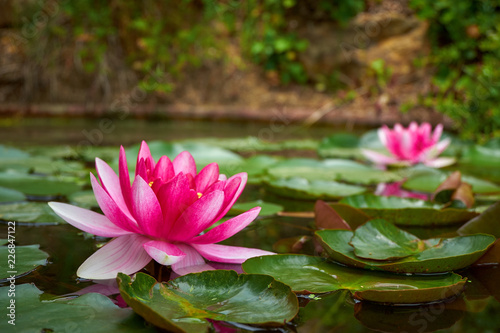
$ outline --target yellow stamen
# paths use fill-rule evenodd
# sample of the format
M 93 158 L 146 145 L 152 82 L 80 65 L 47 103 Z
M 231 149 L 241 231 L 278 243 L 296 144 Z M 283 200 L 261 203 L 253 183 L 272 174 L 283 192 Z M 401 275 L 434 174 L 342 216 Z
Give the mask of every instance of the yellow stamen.
M 198 198 L 201 198 L 203 194 L 201 192 L 197 192 Z
M 149 181 L 149 186 L 152 187 L 152 186 L 154 182 L 155 181 L 151 181 L 150 183 Z

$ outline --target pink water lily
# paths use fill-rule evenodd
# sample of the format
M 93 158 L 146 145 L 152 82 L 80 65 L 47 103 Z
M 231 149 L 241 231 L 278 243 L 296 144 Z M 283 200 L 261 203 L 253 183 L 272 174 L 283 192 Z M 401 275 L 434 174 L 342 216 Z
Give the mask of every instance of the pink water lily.
M 214 268 L 205 262 L 204 258 L 216 262 L 240 264 L 250 257 L 273 254 L 267 251 L 215 244 L 232 236 L 244 228 L 256 218 L 260 211 L 259 206 L 228 220 L 208 231 L 203 232 L 225 215 L 243 191 L 247 178 L 247 173 L 239 173 L 229 178 L 219 173 L 219 166 L 215 163 L 209 164 L 198 173 L 194 159 L 189 152 L 182 152 L 172 161 L 165 155 L 155 162 L 146 143 L 142 141 L 137 160 L 135 178 L 131 185 L 125 152 L 122 146 L 119 157 L 119 176 L 103 161 L 96 157 L 96 168 L 100 182 L 91 174 L 91 182 L 96 199 L 104 215 L 85 209 L 63 203 L 49 202 L 50 207 L 62 218 L 72 225 L 84 231 L 98 236 L 115 238 L 91 255 L 79 268 L 76 275 L 90 279 L 106 279 L 115 278 L 118 272 L 129 274 L 135 273 L 147 265 L 152 258 L 162 265 L 171 265 L 173 271 L 180 275 Z
M 450 145 L 450 140 L 446 139 L 439 141 L 443 128 L 442 124 L 437 125 L 433 132 L 430 123 L 424 123 L 419 126 L 416 122 L 411 122 L 408 128 L 404 128 L 401 124 L 395 124 L 393 131 L 385 125 L 377 131 L 380 140 L 392 156 L 385 155 L 377 152 L 365 149 L 362 150 L 364 156 L 379 165 L 390 165 L 394 164 L 411 165 L 422 163 L 428 166 L 439 168 L 455 163 L 455 158 L 436 158 Z

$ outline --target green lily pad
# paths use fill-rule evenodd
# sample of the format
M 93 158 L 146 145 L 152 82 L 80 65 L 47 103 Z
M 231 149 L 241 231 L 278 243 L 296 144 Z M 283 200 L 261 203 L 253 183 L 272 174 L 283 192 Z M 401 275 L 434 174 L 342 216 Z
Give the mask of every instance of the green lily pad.
M 50 207 L 44 202 L 18 202 L 20 203 L 0 204 L 0 220 L 7 221 L 14 221 L 24 223 L 51 224 L 67 223 L 56 215 Z
M 18 172 L 22 171 L 28 173 L 32 172 L 44 174 L 50 174 L 55 175 L 68 173 L 72 174 L 77 173 L 88 173 L 84 170 L 84 166 L 79 162 L 73 161 L 55 160 L 47 157 L 39 156 L 34 157 L 15 159 L 0 160 L 0 171 L 13 170 Z
M 246 159 L 240 164 L 235 164 L 231 170 L 231 174 L 236 174 L 242 172 L 246 172 L 248 175 L 248 184 L 256 184 L 260 183 L 261 179 L 266 173 L 268 168 L 276 163 L 280 160 L 277 158 L 272 156 L 262 155 L 256 155 Z
M 270 324 L 279 325 L 292 319 L 298 313 L 298 303 L 297 299 L 288 286 L 268 276 L 260 275 L 239 275 L 234 271 L 216 270 L 186 275 L 165 283 L 159 283 L 152 277 L 143 273 L 137 273 L 133 282 L 128 275 L 119 273 L 117 278 L 121 294 L 125 301 L 140 315 L 148 321 L 161 328 L 176 332 L 205 332 L 210 324 L 206 319 L 258 324 Z
M 12 319 L 7 316 L 0 321 L 0 332 L 76 332 L 80 330 L 84 332 L 105 333 L 113 332 L 120 333 L 127 333 L 138 332 L 142 333 L 157 332 L 155 328 L 147 326 L 145 322 L 129 308 L 120 308 L 107 297 L 96 293 L 91 293 L 75 298 L 64 298 L 47 301 L 40 300 L 41 291 L 32 284 L 16 285 L 15 297 L 8 297 L 9 286 L 0 287 L 0 305 L 5 314 L 13 299 L 15 303 L 15 327 L 7 321 Z
M 1 258 L 5 258 L 5 263 L 0 266 L 0 280 L 6 279 L 10 277 L 23 275 L 36 269 L 38 266 L 45 265 L 49 256 L 46 252 L 40 250 L 38 245 L 13 246 L 7 239 L 0 239 L 0 252 Z
M 75 192 L 69 195 L 68 198 L 69 202 L 74 205 L 84 208 L 90 209 L 91 208 L 95 208 L 99 207 L 93 191 L 91 190 L 87 190 L 85 191 L 81 191 Z
M 0 159 L 3 160 L 14 159 L 18 159 L 29 158 L 30 154 L 22 150 L 15 148 L 2 145 L 0 145 Z
M 8 188 L 0 187 L 0 203 L 11 202 L 21 201 L 25 200 L 25 196 L 22 192 Z
M 460 160 L 460 164 L 470 164 L 483 167 L 493 167 L 497 168 L 500 167 L 500 150 L 496 147 L 489 147 L 477 145 L 472 145 L 474 146 L 469 146 L 463 150 Z
M 422 192 L 426 192 L 430 193 L 434 192 L 443 181 L 445 181 L 449 174 L 438 170 L 426 169 L 422 168 L 414 172 L 410 170 L 406 171 L 412 176 L 409 176 L 407 181 L 404 182 L 402 186 L 407 189 Z M 462 181 L 470 184 L 474 193 L 480 194 L 500 192 L 500 186 L 497 185 L 491 182 L 467 175 L 462 175 Z
M 77 183 L 60 180 L 56 178 L 25 174 L 14 172 L 0 172 L 0 186 L 14 189 L 28 195 L 41 196 L 47 196 L 66 195 L 77 191 L 81 188 Z
M 495 241 L 494 237 L 490 235 L 480 234 L 444 239 L 430 239 L 426 241 L 430 246 L 418 254 L 392 261 L 378 261 L 360 258 L 355 255 L 354 249 L 349 243 L 353 236 L 353 232 L 346 230 L 321 230 L 316 232 L 316 236 L 331 259 L 350 266 L 373 270 L 381 270 L 402 273 L 436 273 L 447 272 L 460 269 L 469 266 L 481 257 Z M 372 244 L 374 248 L 378 246 L 375 238 Z
M 344 181 L 357 184 L 376 184 L 386 182 L 401 181 L 403 178 L 395 173 L 374 168 L 351 160 L 339 159 L 329 159 L 321 161 L 303 158 L 294 158 L 276 164 L 268 169 L 268 174 L 274 178 L 280 178 L 299 177 L 307 179 L 310 181 L 316 180 L 331 181 Z
M 195 140 L 190 139 L 178 142 L 184 144 L 190 144 L 194 143 L 199 144 L 205 144 L 243 153 L 247 152 L 266 151 L 276 151 L 288 149 L 302 149 L 300 150 L 308 149 L 315 150 L 318 146 L 318 141 L 309 139 L 288 140 L 277 142 L 271 142 L 263 140 L 253 136 L 249 136 L 244 138 L 198 138 Z
M 294 177 L 293 178 L 283 179 L 272 179 L 265 182 L 266 187 L 271 191 L 280 195 L 287 197 L 310 200 L 315 199 L 336 199 L 351 195 L 362 193 L 366 191 L 366 188 L 360 186 L 341 183 L 333 181 L 328 181 L 314 180 L 310 181 L 304 178 Z
M 478 233 L 485 233 L 493 235 L 498 238 L 500 238 L 500 218 L 499 220 L 500 212 L 500 201 L 488 207 L 488 209 L 478 216 L 472 219 L 456 231 L 461 235 L 468 235 Z
M 355 255 L 362 258 L 376 260 L 389 260 L 403 258 L 420 252 L 423 244 L 417 237 L 405 231 L 398 228 L 384 220 L 379 219 L 370 221 L 356 229 L 350 243 L 354 248 Z
M 318 154 L 325 158 L 337 157 L 342 158 L 364 159 L 364 155 L 362 154 L 361 149 L 366 149 L 375 150 L 380 152 L 387 151 L 380 141 L 376 130 L 368 132 L 360 138 L 354 134 L 348 133 L 337 133 L 324 139 L 320 144 L 318 148 Z
M 442 206 L 431 202 L 418 199 L 408 198 L 378 196 L 370 194 L 346 197 L 338 202 L 349 205 L 359 209 L 374 220 L 380 218 L 398 225 L 421 226 L 437 226 L 464 223 L 479 215 L 477 212 L 465 209 L 457 208 L 441 208 Z
M 234 204 L 227 214 L 233 216 L 241 214 L 255 207 L 260 206 L 261 210 L 259 214 L 261 216 L 266 216 L 275 215 L 280 212 L 284 210 L 283 206 L 271 203 L 265 202 L 261 200 L 256 200 L 258 201 L 241 203 Z
M 429 302 L 451 297 L 461 292 L 467 279 L 453 273 L 443 275 L 421 276 L 408 276 L 377 272 L 368 272 L 364 270 L 342 266 L 327 261 L 323 258 L 301 255 L 276 255 L 251 258 L 242 264 L 245 272 L 255 274 L 267 274 L 284 283 L 288 284 L 296 293 L 320 293 L 346 289 L 350 291 L 356 299 L 378 302 L 406 304 Z

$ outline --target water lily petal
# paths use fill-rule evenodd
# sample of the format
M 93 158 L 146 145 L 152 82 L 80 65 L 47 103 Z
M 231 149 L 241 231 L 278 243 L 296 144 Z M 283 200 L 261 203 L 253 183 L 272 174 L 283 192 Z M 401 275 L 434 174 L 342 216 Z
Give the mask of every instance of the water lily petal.
M 225 181 L 227 180 L 227 176 L 224 174 L 219 174 L 219 176 L 218 180 L 221 181 Z
M 177 246 L 163 241 L 152 240 L 144 244 L 144 248 L 146 251 L 154 260 L 163 265 L 171 265 L 176 263 L 183 259 L 187 255 L 180 250 Z
M 126 204 L 130 212 L 132 209 L 132 196 L 130 176 L 127 164 L 125 149 L 121 145 L 119 156 L 119 174 L 120 186 L 122 194 Z
M 276 253 L 253 248 L 249 248 L 230 246 L 215 244 L 192 244 L 193 248 L 195 249 L 205 258 L 212 261 L 219 262 L 239 264 L 243 263 L 246 260 L 253 257 L 268 255 L 272 255 Z
M 93 174 L 90 174 L 91 179 L 91 183 L 95 197 L 101 209 L 108 219 L 117 226 L 122 229 L 136 233 L 140 232 L 135 219 L 126 212 L 122 211 L 119 207 L 103 188 L 101 186 Z
M 198 200 L 198 196 L 196 192 L 190 189 L 188 178 L 182 173 L 178 173 L 171 181 L 166 184 L 163 184 L 161 188 L 157 191 L 157 196 L 161 206 L 163 217 L 162 229 L 160 232 L 161 238 L 165 238 L 170 232 L 171 227 L 184 211 L 196 201 Z
M 118 177 L 112 168 L 106 163 L 102 160 L 96 157 L 95 163 L 97 172 L 103 188 L 109 195 L 122 211 L 126 212 L 130 214 L 129 210 L 124 198 L 121 190 L 120 181 Z
M 383 165 L 387 165 L 394 164 L 400 162 L 396 158 L 389 156 L 370 150 L 365 149 L 361 149 L 362 154 L 367 158 L 376 164 Z
M 144 249 L 143 244 L 150 240 L 145 237 L 135 234 L 121 236 L 112 240 L 87 259 L 78 269 L 77 274 L 79 277 L 98 280 L 115 278 L 117 273 L 121 272 L 127 274 L 135 273 L 147 265 L 151 258 Z
M 433 133 L 432 135 L 432 139 L 433 143 L 437 143 L 442 134 L 443 130 L 443 126 L 442 124 L 438 124 L 435 128 Z
M 131 233 L 130 231 L 124 230 L 113 223 L 104 215 L 85 209 L 64 203 L 56 202 L 49 202 L 48 204 L 56 214 L 73 226 L 83 231 L 102 237 L 115 237 Z
M 202 193 L 213 184 L 218 181 L 219 175 L 219 167 L 217 163 L 211 163 L 204 167 L 196 177 L 195 176 L 196 191 Z
M 136 176 L 135 180 L 132 187 L 133 201 L 133 209 L 134 215 L 143 233 L 155 237 L 162 237 L 161 233 L 163 221 L 163 217 L 161 207 L 155 194 L 151 188 L 142 177 Z
M 141 147 L 140 147 L 137 159 L 137 163 L 138 165 L 141 160 L 144 160 L 146 166 L 149 170 L 153 171 L 155 167 L 155 163 L 150 151 L 149 147 L 145 141 L 141 141 Z
M 447 158 L 448 157 L 441 157 L 443 158 L 438 158 L 431 160 L 426 161 L 423 163 L 427 166 L 436 168 L 440 168 L 448 166 L 454 164 L 456 161 L 456 159 L 451 157 Z
M 166 156 L 162 156 L 159 160 L 155 167 L 153 174 L 153 178 L 155 182 L 166 183 L 171 180 L 174 176 L 175 174 L 173 165 L 170 159 Z
M 214 270 L 214 268 L 206 263 L 202 256 L 192 247 L 188 245 L 184 244 L 178 244 L 178 246 L 186 255 L 182 260 L 172 265 L 172 269 L 175 273 L 179 275 L 183 275 L 191 273 L 195 273 L 208 270 Z
M 241 194 L 246 184 L 248 178 L 247 173 L 243 172 L 235 175 L 231 177 L 225 182 L 224 191 L 224 201 L 221 210 L 215 220 L 219 220 L 221 218 L 225 216 L 225 215 L 230 209 L 237 200 Z
M 220 225 L 210 230 L 204 234 L 196 237 L 188 241 L 189 243 L 198 244 L 206 244 L 217 243 L 230 237 L 237 233 L 243 229 L 255 219 L 258 215 L 262 207 L 256 207 L 251 209 L 246 212 L 241 214 L 226 221 Z
M 196 167 L 196 165 L 194 159 L 191 154 L 187 151 L 183 151 L 175 157 L 173 163 L 175 174 L 177 174 L 181 172 L 185 174 L 191 174 L 193 178 L 194 177 L 195 177 L 197 172 Z
M 203 196 L 186 209 L 173 225 L 167 238 L 169 241 L 184 241 L 191 238 L 199 233 L 215 222 L 214 218 L 216 217 L 220 210 L 224 199 L 224 192 L 220 191 L 214 191 Z

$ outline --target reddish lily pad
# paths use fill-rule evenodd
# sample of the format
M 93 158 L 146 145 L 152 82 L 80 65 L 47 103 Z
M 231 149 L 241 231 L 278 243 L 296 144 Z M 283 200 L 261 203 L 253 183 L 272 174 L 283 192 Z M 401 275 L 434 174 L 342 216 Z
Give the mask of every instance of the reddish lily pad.
M 351 266 L 374 270 L 381 270 L 402 273 L 438 273 L 447 272 L 464 268 L 472 264 L 480 258 L 492 245 L 495 239 L 492 235 L 480 234 L 443 239 L 433 238 L 426 241 L 429 247 L 417 254 L 393 261 L 378 261 L 360 258 L 355 255 L 354 249 L 349 243 L 353 236 L 353 232 L 346 230 L 321 230 L 315 232 L 321 244 L 332 260 Z M 378 246 L 376 238 L 372 244 L 375 249 Z
M 479 213 L 470 210 L 455 208 L 442 208 L 442 205 L 435 204 L 427 201 L 410 198 L 389 197 L 377 196 L 368 193 L 367 195 L 357 195 L 344 198 L 339 202 L 352 206 L 361 210 L 372 219 L 382 219 L 398 225 L 419 226 L 436 226 L 463 223 L 479 215 Z
M 322 200 L 318 200 L 315 204 L 314 210 L 315 216 L 315 224 L 317 229 L 340 229 L 351 230 L 350 226 L 332 207 Z
M 319 293 L 335 291 L 343 289 L 349 290 L 356 299 L 367 300 L 375 302 L 407 304 L 429 302 L 451 297 L 461 292 L 465 283 L 466 279 L 454 273 L 441 275 L 423 276 L 411 276 L 391 274 L 382 272 L 369 272 L 364 270 L 342 266 L 328 261 L 323 258 L 303 255 L 276 255 L 251 258 L 242 265 L 246 273 L 270 275 L 282 282 L 288 284 L 296 293 Z
M 234 271 L 217 270 L 185 275 L 165 283 L 159 283 L 152 277 L 143 273 L 136 274 L 133 282 L 128 275 L 119 273 L 117 278 L 121 295 L 127 303 L 137 313 L 148 321 L 161 328 L 175 332 L 205 332 L 210 325 L 207 319 L 257 324 L 280 325 L 292 319 L 298 313 L 298 303 L 297 299 L 288 286 L 268 276 L 260 275 L 239 275 Z

